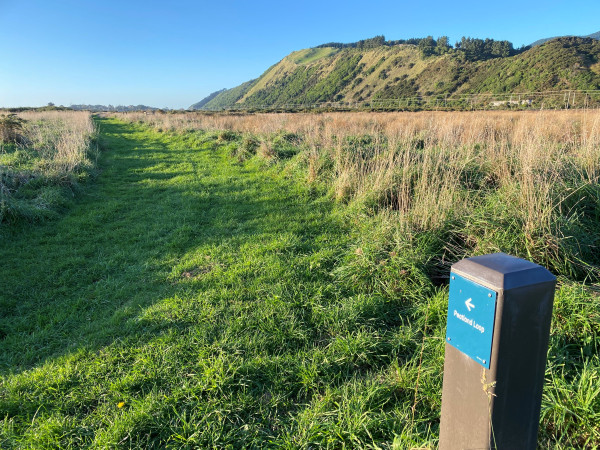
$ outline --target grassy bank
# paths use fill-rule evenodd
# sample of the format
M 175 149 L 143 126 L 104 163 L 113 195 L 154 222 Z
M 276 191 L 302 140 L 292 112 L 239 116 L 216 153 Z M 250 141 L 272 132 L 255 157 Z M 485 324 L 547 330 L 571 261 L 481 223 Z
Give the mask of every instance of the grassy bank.
M 98 151 L 95 141 L 96 130 L 90 114 L 85 112 L 46 111 L 48 112 L 24 112 L 17 114 L 0 116 L 0 222 L 39 221 L 48 218 L 55 218 L 72 199 L 82 183 L 90 176 L 95 167 Z
M 280 128 L 213 131 L 187 125 L 168 133 L 164 123 L 155 128 L 105 118 L 100 125 L 106 151 L 101 158 L 102 175 L 61 220 L 32 227 L 11 228 L 11 236 L 0 248 L 0 306 L 4 312 L 0 322 L 0 409 L 2 447 L 178 448 L 183 447 L 386 448 L 436 445 L 441 391 L 448 263 L 461 256 L 499 249 L 530 256 L 537 262 L 555 261 L 561 281 L 556 300 L 539 439 L 542 448 L 577 448 L 600 444 L 598 391 L 600 306 L 592 284 L 596 262 L 591 251 L 598 233 L 589 216 L 597 213 L 597 198 L 576 161 L 569 178 L 591 192 L 566 208 L 568 196 L 551 206 L 551 225 L 564 216 L 588 237 L 565 233 L 583 249 L 575 260 L 565 244 L 553 253 L 541 244 L 546 237 L 561 238 L 551 226 L 541 237 L 527 230 L 518 190 L 510 198 L 509 177 L 488 184 L 477 177 L 502 170 L 482 150 L 456 130 L 455 153 L 466 152 L 457 186 L 449 176 L 441 179 L 460 203 L 474 201 L 471 214 L 441 208 L 449 203 L 434 176 L 459 161 L 449 149 L 419 129 L 398 138 L 398 148 L 374 134 L 353 132 L 337 137 L 335 127 L 319 126 L 324 116 L 312 116 L 314 134 Z M 397 174 L 396 183 L 439 203 L 402 205 L 397 197 L 372 196 L 379 172 L 388 167 L 414 170 Z M 566 167 L 560 157 L 551 168 L 530 170 L 544 177 Z M 524 179 L 523 159 L 511 160 L 517 182 Z M 402 150 L 405 163 L 390 165 L 390 148 Z M 337 195 L 345 172 L 350 186 L 344 195 Z M 530 167 L 540 163 L 533 152 Z

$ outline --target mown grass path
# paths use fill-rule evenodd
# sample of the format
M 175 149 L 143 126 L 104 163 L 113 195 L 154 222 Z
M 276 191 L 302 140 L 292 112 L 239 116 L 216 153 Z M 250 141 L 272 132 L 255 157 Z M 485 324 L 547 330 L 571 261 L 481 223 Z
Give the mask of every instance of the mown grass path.
M 414 354 L 411 345 L 395 346 L 405 331 L 389 331 L 389 325 L 399 320 L 381 296 L 354 295 L 331 274 L 349 244 L 349 226 L 326 199 L 313 199 L 305 186 L 291 181 L 276 170 L 262 170 L 258 161 L 237 164 L 215 140 L 202 134 L 168 135 L 107 119 L 100 121 L 104 149 L 101 175 L 60 221 L 2 230 L 0 285 L 0 411 L 2 447 L 229 447 L 365 446 L 376 442 L 389 445 L 409 415 L 413 391 L 401 387 L 413 383 L 398 378 L 396 346 Z

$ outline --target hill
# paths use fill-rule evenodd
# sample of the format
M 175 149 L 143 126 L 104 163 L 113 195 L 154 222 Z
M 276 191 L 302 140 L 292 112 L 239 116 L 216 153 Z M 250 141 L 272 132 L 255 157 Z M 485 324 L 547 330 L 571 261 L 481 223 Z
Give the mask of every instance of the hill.
M 530 44 L 530 48 L 550 41 L 555 39 L 569 37 L 576 37 L 574 36 L 557 36 L 553 37 L 540 39 Z M 580 37 L 585 38 L 590 38 L 598 40 L 600 39 L 600 30 L 599 32 L 593 33 L 589 35 L 584 36 L 580 36 Z
M 600 41 L 590 38 L 558 38 L 536 47 L 516 50 L 506 41 L 499 41 L 464 38 L 453 49 L 442 37 L 436 41 L 431 38 L 386 42 L 382 36 L 354 44 L 342 44 L 332 43 L 291 53 L 256 79 L 231 89 L 224 90 L 202 103 L 201 109 L 216 110 L 239 106 L 254 107 L 311 104 L 322 102 L 344 102 L 351 103 L 419 96 L 442 96 L 463 94 L 528 92 L 550 90 L 582 89 L 589 90 L 600 89 Z
M 204 105 L 210 101 L 218 95 L 227 90 L 228 89 L 222 89 L 212 93 L 199 102 L 196 103 L 190 106 L 189 109 L 201 109 Z

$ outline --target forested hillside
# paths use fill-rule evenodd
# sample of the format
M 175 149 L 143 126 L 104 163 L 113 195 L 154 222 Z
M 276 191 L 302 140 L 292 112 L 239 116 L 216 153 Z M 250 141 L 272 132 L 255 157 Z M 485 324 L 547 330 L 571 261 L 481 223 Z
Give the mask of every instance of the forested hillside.
M 382 35 L 374 38 L 350 44 L 330 43 L 313 48 L 293 52 L 256 79 L 215 94 L 191 107 L 191 109 L 219 110 L 237 106 L 258 107 L 278 105 L 300 105 L 324 102 L 342 102 L 353 103 L 420 96 L 439 96 L 488 93 L 493 94 L 555 90 L 600 90 L 600 41 L 590 38 L 569 37 L 556 39 L 532 48 L 515 49 L 510 42 L 464 38 L 451 47 L 447 37 L 386 41 Z

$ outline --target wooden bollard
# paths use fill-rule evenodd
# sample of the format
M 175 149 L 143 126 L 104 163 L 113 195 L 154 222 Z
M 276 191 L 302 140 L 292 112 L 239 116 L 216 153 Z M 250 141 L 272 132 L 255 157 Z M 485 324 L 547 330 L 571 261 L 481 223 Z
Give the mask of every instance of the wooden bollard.
M 531 262 L 501 253 L 466 258 L 451 267 L 445 355 L 439 446 L 440 450 L 491 449 L 536 449 L 536 444 L 556 278 L 546 269 Z

